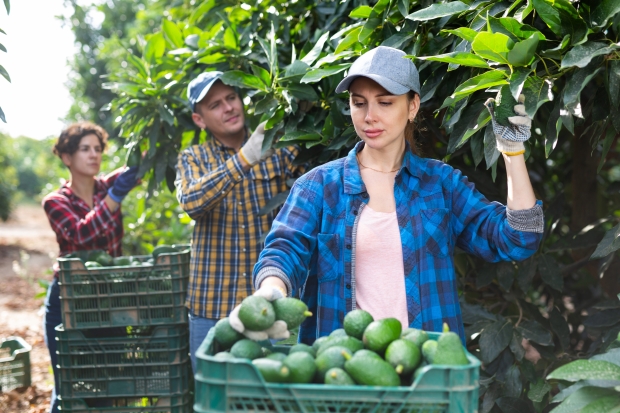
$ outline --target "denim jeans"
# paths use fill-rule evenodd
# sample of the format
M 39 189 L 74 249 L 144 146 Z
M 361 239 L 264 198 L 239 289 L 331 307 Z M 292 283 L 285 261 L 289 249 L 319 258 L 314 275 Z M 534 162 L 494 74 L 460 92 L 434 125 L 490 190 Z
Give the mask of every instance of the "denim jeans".
M 43 324 L 45 342 L 48 348 L 54 376 L 54 389 L 52 390 L 50 406 L 50 413 L 58 413 L 59 402 L 57 398 L 57 390 L 59 387 L 59 375 L 57 367 L 56 340 L 56 334 L 54 328 L 58 325 L 62 323 L 58 279 L 54 278 L 48 289 L 47 296 L 45 302 L 45 314 Z
M 214 327 L 218 320 L 216 319 L 211 319 L 197 316 L 189 312 L 188 317 L 189 317 L 190 349 L 190 353 L 192 368 L 195 375 L 196 373 L 196 352 L 204 340 L 211 328 Z

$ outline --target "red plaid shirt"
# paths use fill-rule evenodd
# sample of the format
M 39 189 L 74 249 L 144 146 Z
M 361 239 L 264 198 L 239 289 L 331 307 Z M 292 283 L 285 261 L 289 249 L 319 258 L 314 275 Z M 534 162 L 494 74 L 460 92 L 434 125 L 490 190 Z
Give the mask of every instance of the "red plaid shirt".
M 86 202 L 74 194 L 71 188 L 65 184 L 56 191 L 49 194 L 43 199 L 42 203 L 51 225 L 56 235 L 60 249 L 59 256 L 63 256 L 75 251 L 101 249 L 105 250 L 112 256 L 122 256 L 121 245 L 123 234 L 122 216 L 120 207 L 113 213 L 104 201 L 108 190 L 112 185 L 121 171 L 117 170 L 104 177 L 96 178 L 92 210 Z

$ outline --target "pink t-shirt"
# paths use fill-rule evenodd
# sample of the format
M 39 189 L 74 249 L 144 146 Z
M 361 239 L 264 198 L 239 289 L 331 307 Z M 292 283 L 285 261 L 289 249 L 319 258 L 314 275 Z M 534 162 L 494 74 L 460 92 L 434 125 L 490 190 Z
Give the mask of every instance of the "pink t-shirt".
M 356 306 L 369 312 L 375 320 L 390 317 L 398 319 L 404 328 L 408 326 L 408 316 L 401 240 L 396 211 L 391 213 L 377 212 L 366 205 L 362 210 L 357 227 L 355 257 L 355 282 Z

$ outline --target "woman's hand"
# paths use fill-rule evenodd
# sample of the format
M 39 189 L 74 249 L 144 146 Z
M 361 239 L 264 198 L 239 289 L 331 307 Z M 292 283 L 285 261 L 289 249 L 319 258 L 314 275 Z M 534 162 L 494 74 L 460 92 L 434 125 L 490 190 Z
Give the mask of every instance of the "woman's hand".
M 496 121 L 494 108 L 495 100 L 491 97 L 485 102 L 485 106 L 489 111 L 492 117 L 492 125 L 496 138 L 498 150 L 504 154 L 510 156 L 515 156 L 525 153 L 525 148 L 523 142 L 529 139 L 531 135 L 531 120 L 527 114 L 524 105 L 525 98 L 522 93 L 519 97 L 518 104 L 514 106 L 514 111 L 517 116 L 507 117 L 511 126 L 503 126 Z

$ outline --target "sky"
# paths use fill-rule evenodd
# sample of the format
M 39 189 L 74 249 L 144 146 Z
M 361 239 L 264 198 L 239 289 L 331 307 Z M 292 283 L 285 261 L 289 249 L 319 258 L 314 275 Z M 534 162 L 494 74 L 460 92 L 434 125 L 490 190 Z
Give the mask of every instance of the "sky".
M 11 10 L 8 16 L 2 2 L 0 2 L 0 26 L 7 34 L 0 34 L 0 41 L 6 48 L 8 53 L 0 52 L 0 63 L 8 72 L 11 78 L 11 84 L 0 76 L 0 106 L 5 114 L 7 123 L 0 122 L 0 131 L 9 134 L 14 137 L 23 136 L 39 139 L 58 135 L 64 126 L 63 119 L 69 110 L 72 101 L 65 83 L 70 72 L 66 61 L 75 54 L 74 37 L 69 27 L 61 27 L 61 21 L 54 16 L 67 13 L 62 0 L 11 0 Z

